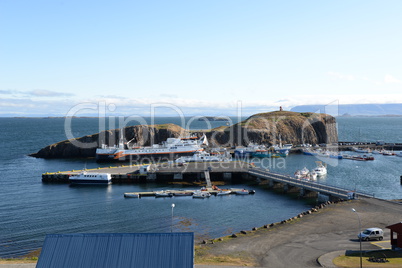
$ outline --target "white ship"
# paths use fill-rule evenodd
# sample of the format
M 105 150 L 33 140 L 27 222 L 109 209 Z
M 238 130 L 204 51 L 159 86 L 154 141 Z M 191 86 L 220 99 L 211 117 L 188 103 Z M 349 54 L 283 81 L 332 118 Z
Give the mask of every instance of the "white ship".
M 74 184 L 110 184 L 112 181 L 111 174 L 107 173 L 89 173 L 85 171 L 76 175 L 71 175 L 69 178 L 70 182 Z
M 165 157 L 169 159 L 185 155 L 192 155 L 196 152 L 204 150 L 201 145 L 208 143 L 205 135 L 200 138 L 195 137 L 181 138 L 169 138 L 160 144 L 155 144 L 151 146 L 137 147 L 127 144 L 125 145 L 122 138 L 121 138 L 118 146 L 108 146 L 104 144 L 96 150 L 96 157 L 97 161 L 106 161 L 129 160 L 137 161 L 141 158 L 147 158 L 150 160 L 157 158 L 161 158 Z

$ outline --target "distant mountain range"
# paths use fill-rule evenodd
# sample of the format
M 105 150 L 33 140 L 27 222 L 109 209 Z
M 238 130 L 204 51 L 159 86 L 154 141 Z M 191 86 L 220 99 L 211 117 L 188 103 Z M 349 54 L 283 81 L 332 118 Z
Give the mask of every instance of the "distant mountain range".
M 290 111 L 299 112 L 311 112 L 326 113 L 335 116 L 402 116 L 402 104 L 355 104 L 333 105 L 302 105 L 293 107 Z

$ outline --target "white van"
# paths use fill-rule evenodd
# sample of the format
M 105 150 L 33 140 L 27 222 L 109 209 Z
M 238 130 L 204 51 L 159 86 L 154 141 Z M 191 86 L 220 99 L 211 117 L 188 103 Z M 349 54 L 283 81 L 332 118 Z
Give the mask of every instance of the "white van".
M 369 228 L 367 229 L 359 234 L 358 233 L 358 238 L 364 241 L 373 240 L 373 239 L 377 239 L 381 241 L 383 238 L 383 230 L 379 228 Z

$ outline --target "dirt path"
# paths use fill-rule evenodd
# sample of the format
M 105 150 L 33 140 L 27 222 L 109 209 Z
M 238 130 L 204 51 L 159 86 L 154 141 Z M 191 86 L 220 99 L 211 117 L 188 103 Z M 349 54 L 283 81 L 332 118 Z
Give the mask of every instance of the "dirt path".
M 247 254 L 253 257 L 261 267 L 318 267 L 317 258 L 325 253 L 342 250 L 359 250 L 359 242 L 357 238 L 358 228 L 358 216 L 352 211 L 354 207 L 360 216 L 362 228 L 377 227 L 384 229 L 385 235 L 383 240 L 390 240 L 390 233 L 386 226 L 402 221 L 402 205 L 375 199 L 362 199 L 331 204 L 299 219 L 276 225 L 270 228 L 262 228 L 236 238 L 225 239 L 224 241 L 206 245 L 210 253 L 216 255 L 233 255 L 237 253 Z M 363 242 L 363 250 L 379 249 L 369 242 Z

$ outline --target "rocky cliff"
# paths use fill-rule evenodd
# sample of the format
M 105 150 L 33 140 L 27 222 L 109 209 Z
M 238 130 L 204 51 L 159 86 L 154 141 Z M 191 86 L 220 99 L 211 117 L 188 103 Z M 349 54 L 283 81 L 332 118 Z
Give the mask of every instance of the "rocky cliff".
M 329 143 L 337 142 L 338 138 L 335 118 L 327 114 L 305 113 L 301 113 L 285 111 L 277 111 L 275 112 L 263 113 L 254 115 L 239 123 L 234 125 L 210 130 L 206 134 L 211 145 L 220 146 L 230 146 L 247 145 L 252 142 L 255 143 L 268 145 L 279 144 L 279 142 L 297 144 L 308 143 L 312 144 Z M 31 156 L 43 158 L 63 158 L 94 157 L 96 149 L 100 144 L 117 145 L 119 141 L 120 133 L 120 129 L 115 129 L 87 136 L 72 140 L 68 140 L 47 146 Z M 160 143 L 170 137 L 177 137 L 190 135 L 187 131 L 179 126 L 172 124 L 165 124 L 161 125 L 144 125 L 132 126 L 124 128 L 124 139 L 131 144 L 137 144 L 140 146 Z M 204 133 L 194 133 L 200 136 Z
M 41 158 L 68 158 L 91 157 L 95 157 L 96 148 L 102 144 L 106 144 L 111 146 L 119 144 L 120 134 L 120 129 L 116 129 L 112 130 L 109 130 L 75 139 L 62 141 L 48 146 L 31 155 L 31 156 Z M 170 137 L 188 136 L 190 134 L 184 129 L 174 124 L 163 124 L 161 125 L 143 125 L 124 127 L 124 139 L 131 144 L 129 145 L 135 144 L 142 146 L 147 146 L 153 144 L 157 144 L 165 140 Z
M 282 143 L 301 144 L 305 143 L 316 144 L 337 142 L 338 138 L 335 118 L 327 114 L 307 113 L 301 113 L 285 111 L 277 111 L 273 112 L 256 114 L 241 122 L 231 126 L 214 129 L 207 133 L 210 142 L 219 146 L 237 146 L 241 145 L 245 146 L 251 143 L 263 144 L 270 145 Z

